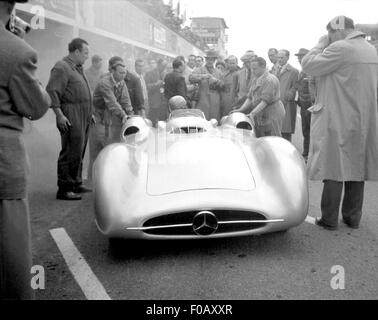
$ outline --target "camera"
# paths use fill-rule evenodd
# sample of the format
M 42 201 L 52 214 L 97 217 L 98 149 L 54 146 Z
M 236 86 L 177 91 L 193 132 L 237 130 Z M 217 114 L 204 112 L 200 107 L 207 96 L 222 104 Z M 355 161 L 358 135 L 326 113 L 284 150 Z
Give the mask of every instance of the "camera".
M 25 32 L 25 34 L 29 33 L 31 30 L 31 25 L 15 15 L 12 14 L 8 24 L 7 23 L 6 29 L 15 34 L 18 35 L 18 33 L 16 27 L 20 28 L 21 29 Z

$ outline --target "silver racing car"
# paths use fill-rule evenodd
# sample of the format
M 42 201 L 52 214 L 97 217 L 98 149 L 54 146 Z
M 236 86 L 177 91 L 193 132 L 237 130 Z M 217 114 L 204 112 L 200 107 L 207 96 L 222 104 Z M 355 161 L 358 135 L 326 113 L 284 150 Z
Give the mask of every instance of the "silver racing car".
M 93 170 L 95 213 L 98 230 L 110 239 L 125 238 L 154 239 L 184 239 L 215 238 L 254 235 L 285 230 L 297 226 L 303 222 L 308 212 L 309 196 L 305 165 L 301 155 L 292 144 L 279 137 L 256 138 L 251 120 L 243 113 L 234 113 L 222 119 L 219 125 L 216 120 L 207 121 L 200 109 L 175 110 L 167 121 L 159 122 L 156 128 L 152 127 L 150 122 L 138 116 L 130 117 L 122 131 L 122 142 L 107 146 L 98 156 Z

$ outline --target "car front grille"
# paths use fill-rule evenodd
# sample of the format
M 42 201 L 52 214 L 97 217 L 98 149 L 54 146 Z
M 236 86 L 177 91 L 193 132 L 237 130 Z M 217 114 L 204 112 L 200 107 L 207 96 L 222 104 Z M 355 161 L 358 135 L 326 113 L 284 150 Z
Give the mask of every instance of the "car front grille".
M 183 134 L 198 133 L 202 133 L 207 131 L 203 128 L 199 127 L 193 127 L 187 126 L 189 127 L 179 127 L 172 129 L 170 133 L 177 134 Z
M 189 211 L 187 212 L 181 212 L 164 215 L 149 219 L 144 223 L 142 228 L 140 228 L 144 233 L 152 235 L 171 236 L 195 236 L 198 234 L 194 231 L 193 222 L 196 216 L 200 211 Z M 270 222 L 265 216 L 259 213 L 255 212 L 235 210 L 209 210 L 208 212 L 215 216 L 218 222 L 217 229 L 211 234 L 220 234 L 237 232 L 248 231 L 263 227 Z

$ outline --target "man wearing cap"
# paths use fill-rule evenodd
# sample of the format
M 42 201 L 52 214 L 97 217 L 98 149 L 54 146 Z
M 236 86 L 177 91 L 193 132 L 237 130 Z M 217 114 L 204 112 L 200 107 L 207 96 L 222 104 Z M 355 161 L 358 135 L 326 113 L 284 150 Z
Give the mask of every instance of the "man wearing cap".
M 241 57 L 243 64 L 243 68 L 239 71 L 237 73 L 235 77 L 235 94 L 236 98 L 235 105 L 236 107 L 240 107 L 245 101 L 249 92 L 252 82 L 253 78 L 252 65 L 252 60 L 257 56 L 253 51 L 249 51 Z
M 219 71 L 215 68 L 214 64 L 218 57 L 218 54 L 213 50 L 209 50 L 206 55 L 206 62 L 204 66 L 199 68 L 196 68 L 190 76 L 189 79 L 191 83 L 199 83 L 199 98 L 195 108 L 201 109 L 204 113 L 207 119 L 215 119 L 220 121 L 220 92 L 223 88 L 223 83 L 221 80 L 221 75 Z
M 300 107 L 302 128 L 303 138 L 303 158 L 307 161 L 309 151 L 310 135 L 311 113 L 307 110 L 314 103 L 314 98 L 311 94 L 310 89 L 310 80 L 306 73 L 302 70 L 299 74 L 297 84 L 298 99 L 296 102 L 299 107 Z M 303 58 L 303 57 L 310 51 L 304 48 L 301 48 L 298 53 L 295 54 L 298 58 L 300 64 Z
M 278 51 L 278 67 L 276 75 L 280 82 L 280 98 L 284 105 L 285 109 L 285 117 L 284 122 L 282 126 L 282 137 L 291 142 L 292 135 L 295 131 L 297 114 L 297 105 L 295 101 L 296 93 L 296 86 L 298 78 L 299 71 L 288 63 L 290 53 L 287 49 L 283 49 Z
M 93 102 L 97 121 L 105 126 L 105 130 L 108 130 L 107 139 L 103 144 L 98 146 L 96 158 L 103 147 L 108 144 L 120 141 L 122 125 L 126 122 L 127 116 L 133 114 L 133 109 L 131 105 L 129 93 L 124 79 L 126 75 L 126 67 L 122 58 L 114 55 L 109 61 L 109 73 L 102 77 L 94 92 Z
M 225 60 L 226 64 L 226 72 L 222 75 L 222 79 L 224 83 L 224 88 L 221 92 L 221 117 L 228 115 L 232 109 L 236 101 L 236 79 L 237 73 L 240 69 L 238 66 L 238 60 L 236 56 L 231 55 Z
M 327 26 L 328 35 L 323 36 L 318 43 L 302 60 L 302 69 L 310 76 L 319 77 L 315 105 L 309 109 L 312 113 L 310 150 L 308 162 L 309 176 L 311 180 L 323 180 L 324 186 L 321 201 L 321 209 L 322 217 L 316 221 L 317 225 L 327 229 L 333 230 L 338 227 L 339 208 L 342 201 L 342 217 L 345 224 L 352 228 L 358 228 L 361 221 L 364 190 L 364 181 L 373 180 L 378 181 L 378 120 L 377 97 L 378 75 L 378 58 L 375 48 L 366 41 L 364 33 L 354 30 L 353 20 L 344 16 L 338 16 L 330 21 Z M 343 187 L 344 195 L 342 200 Z
M 0 136 L 0 300 L 34 299 L 34 294 L 30 285 L 32 261 L 31 244 L 31 232 L 27 196 L 27 174 L 29 170 L 25 147 L 22 138 L 22 133 L 24 128 L 23 119 L 38 120 L 46 113 L 51 103 L 49 96 L 35 76 L 38 60 L 36 51 L 17 36 L 23 36 L 23 32 L 14 34 L 7 30 L 11 14 L 15 6 L 15 2 L 27 3 L 27 0 L 9 1 L 0 0 Z

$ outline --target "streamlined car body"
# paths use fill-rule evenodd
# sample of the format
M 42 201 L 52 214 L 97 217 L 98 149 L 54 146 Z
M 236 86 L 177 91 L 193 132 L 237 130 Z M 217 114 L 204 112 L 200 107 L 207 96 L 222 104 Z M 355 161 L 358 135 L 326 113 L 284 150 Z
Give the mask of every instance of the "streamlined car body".
M 223 118 L 219 126 L 216 120 L 207 121 L 200 110 L 188 109 L 174 111 L 167 121 L 159 122 L 156 128 L 152 127 L 150 122 L 138 116 L 131 117 L 122 129 L 121 142 L 107 146 L 98 156 L 93 171 L 95 211 L 96 224 L 101 233 L 110 238 L 171 239 L 191 239 L 242 236 L 286 230 L 299 225 L 305 220 L 308 211 L 309 201 L 308 185 L 303 158 L 292 144 L 279 137 L 256 138 L 252 123 L 248 117 L 241 113 L 235 113 Z

